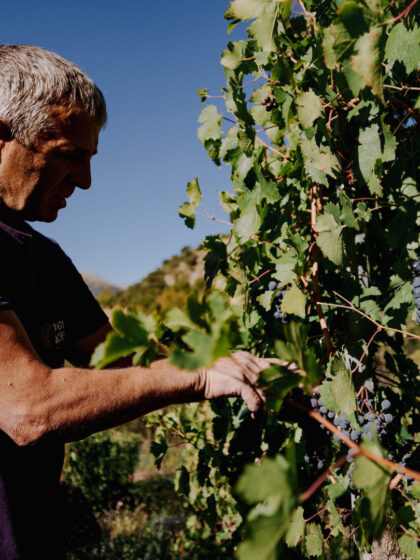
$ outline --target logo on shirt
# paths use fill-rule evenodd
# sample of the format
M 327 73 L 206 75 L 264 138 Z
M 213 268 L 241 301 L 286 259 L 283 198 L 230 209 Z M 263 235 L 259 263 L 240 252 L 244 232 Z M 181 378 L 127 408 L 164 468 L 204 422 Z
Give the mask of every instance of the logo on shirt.
M 44 323 L 42 327 L 42 339 L 44 347 L 49 348 L 55 348 L 59 347 L 64 343 L 65 333 L 65 328 L 63 320 L 58 320 L 60 321 Z

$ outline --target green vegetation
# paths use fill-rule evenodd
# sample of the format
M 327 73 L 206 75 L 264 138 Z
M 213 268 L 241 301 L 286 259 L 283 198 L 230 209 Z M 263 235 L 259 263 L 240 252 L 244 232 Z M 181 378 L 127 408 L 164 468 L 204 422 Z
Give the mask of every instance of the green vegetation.
M 392 541 L 398 558 L 420 559 L 419 526 L 420 472 L 418 417 L 419 369 L 409 356 L 418 354 L 418 329 L 406 327 L 415 317 L 411 266 L 419 258 L 420 194 L 418 186 L 420 21 L 419 3 L 385 0 L 298 0 L 233 0 L 225 14 L 230 29 L 247 21 L 248 39 L 229 42 L 221 57 L 227 82 L 222 91 L 225 108 L 210 104 L 202 110 L 198 135 L 213 162 L 231 165 L 232 191 L 219 193 L 233 227 L 230 236 L 209 236 L 204 242 L 206 291 L 189 294 L 184 310 L 171 308 L 165 316 L 148 317 L 137 309 L 113 312 L 115 331 L 95 354 L 92 363 L 100 368 L 119 356 L 134 353 L 134 363 L 146 365 L 165 350 L 173 364 L 190 370 L 212 364 L 217 358 L 242 349 L 283 359 L 286 364 L 265 370 L 260 379 L 266 396 L 265 411 L 254 419 L 242 401 L 231 399 L 155 413 L 147 418 L 155 431 L 152 449 L 158 467 L 162 465 L 175 437 L 192 449 L 176 472 L 176 490 L 183 496 L 186 520 L 178 532 L 178 558 L 260 560 L 319 558 L 330 560 L 349 560 L 370 553 L 372 560 L 385 557 L 385 541 Z M 201 195 L 197 178 L 187 185 L 188 200 L 179 210 L 188 227 L 193 227 Z M 204 103 L 209 99 L 207 90 L 198 91 Z
M 184 246 L 179 255 L 174 255 L 163 263 L 161 267 L 151 273 L 141 281 L 114 295 L 108 290 L 101 294 L 98 299 L 103 307 L 110 308 L 119 306 L 124 307 L 134 307 L 147 313 L 154 311 L 163 314 L 173 308 L 184 308 L 190 290 L 202 291 L 204 287 L 203 274 L 203 251 L 199 249 L 194 250 Z

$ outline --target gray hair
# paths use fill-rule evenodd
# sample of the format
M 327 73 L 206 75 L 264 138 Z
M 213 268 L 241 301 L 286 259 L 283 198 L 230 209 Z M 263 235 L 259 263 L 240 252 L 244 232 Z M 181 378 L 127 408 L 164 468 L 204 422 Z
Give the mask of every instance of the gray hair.
M 0 120 L 10 129 L 11 135 L 26 145 L 36 142 L 38 136 L 51 130 L 53 126 L 50 116 L 51 105 L 58 105 L 81 108 L 101 127 L 105 124 L 107 118 L 105 101 L 102 93 L 90 78 L 76 65 L 56 54 L 39 47 L 28 45 L 0 45 Z

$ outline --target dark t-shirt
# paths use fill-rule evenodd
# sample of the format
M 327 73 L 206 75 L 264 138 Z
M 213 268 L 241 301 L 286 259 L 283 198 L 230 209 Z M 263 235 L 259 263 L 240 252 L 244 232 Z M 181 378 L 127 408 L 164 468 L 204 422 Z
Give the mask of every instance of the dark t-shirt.
M 17 231 L 0 221 L 0 309 L 12 309 L 21 321 L 35 349 L 43 361 L 52 368 L 61 367 L 73 343 L 91 334 L 106 323 L 107 318 L 70 260 L 55 242 L 38 233 L 25 223 Z M 63 559 L 59 514 L 56 503 L 58 486 L 64 453 L 63 442 L 51 440 L 25 447 L 18 447 L 4 432 L 0 431 L 0 560 Z

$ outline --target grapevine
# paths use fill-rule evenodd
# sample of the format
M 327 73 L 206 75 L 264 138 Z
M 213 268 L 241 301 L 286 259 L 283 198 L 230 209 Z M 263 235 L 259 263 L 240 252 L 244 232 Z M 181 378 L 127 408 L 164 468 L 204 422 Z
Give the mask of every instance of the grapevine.
M 225 14 L 229 31 L 244 24 L 244 38 L 229 42 L 221 57 L 227 83 L 222 90 L 224 106 L 213 105 L 207 90 L 198 90 L 204 105 L 197 134 L 215 165 L 230 164 L 232 185 L 218 194 L 229 219 L 213 218 L 231 226 L 230 233 L 204 239 L 206 292 L 190 295 L 185 311 L 173 310 L 164 318 L 147 318 L 135 310 L 113 313 L 119 329 L 96 354 L 96 365 L 105 365 L 118 347 L 126 354 L 134 352 L 134 363 L 146 364 L 164 351 L 177 366 L 190 370 L 207 365 L 234 350 L 247 350 L 262 356 L 281 358 L 283 364 L 263 371 L 260 382 L 266 396 L 265 411 L 254 418 L 238 399 L 184 407 L 180 413 L 155 413 L 148 421 L 160 425 L 154 451 L 160 465 L 167 447 L 166 438 L 176 434 L 195 450 L 189 463 L 178 470 L 178 486 L 193 512 L 186 527 L 180 557 L 257 559 L 294 558 L 351 559 L 363 554 L 384 558 L 385 540 L 397 548 L 399 556 L 420 559 L 419 535 L 420 463 L 418 416 L 419 367 L 407 356 L 406 343 L 420 340 L 413 326 L 420 321 L 420 214 L 418 181 L 420 105 L 419 99 L 420 19 L 418 3 L 373 0 L 324 1 L 232 0 Z M 202 198 L 197 177 L 187 185 L 188 200 L 178 211 L 188 227 L 193 227 Z

